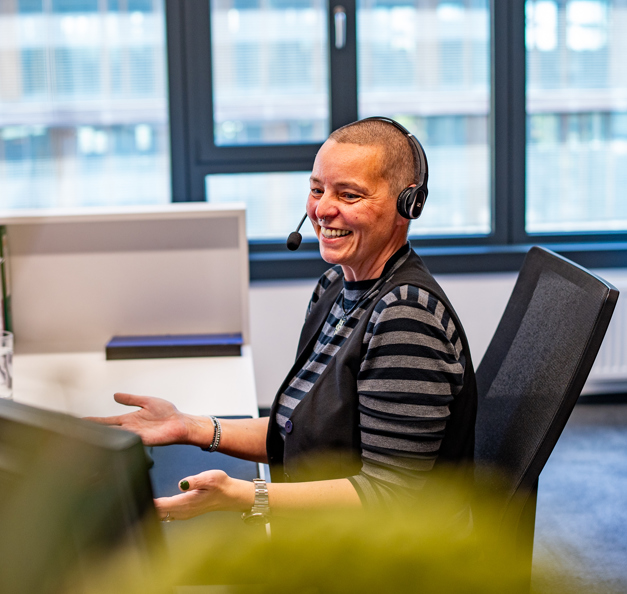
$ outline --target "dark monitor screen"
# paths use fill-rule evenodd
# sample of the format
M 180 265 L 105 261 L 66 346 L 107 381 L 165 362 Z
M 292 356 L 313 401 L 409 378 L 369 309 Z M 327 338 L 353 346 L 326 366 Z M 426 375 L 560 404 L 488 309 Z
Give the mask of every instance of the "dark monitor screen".
M 0 399 L 0 591 L 4 594 L 21 593 L 54 594 L 64 587 L 66 580 L 71 579 L 73 591 L 81 592 L 81 580 L 88 580 L 90 563 L 97 555 L 109 553 L 124 543 L 140 567 L 148 564 L 152 547 L 161 545 L 161 532 L 154 507 L 146 454 L 139 437 L 130 433 L 84 421 L 70 416 Z

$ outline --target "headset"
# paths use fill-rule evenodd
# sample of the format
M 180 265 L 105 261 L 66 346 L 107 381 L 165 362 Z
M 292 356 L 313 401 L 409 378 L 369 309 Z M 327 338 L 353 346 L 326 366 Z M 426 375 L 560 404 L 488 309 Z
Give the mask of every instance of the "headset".
M 393 126 L 403 133 L 407 138 L 411 148 L 414 159 L 415 169 L 419 169 L 418 179 L 414 181 L 417 185 L 408 187 L 401 191 L 397 199 L 397 209 L 400 215 L 407 219 L 418 219 L 422 213 L 428 194 L 428 164 L 425 152 L 421 144 L 416 137 L 403 126 L 391 118 L 376 116 L 366 118 L 359 121 L 379 121 L 387 123 Z
M 380 121 L 392 125 L 404 134 L 408 139 L 414 160 L 414 172 L 419 171 L 415 185 L 407 187 L 401 191 L 397 199 L 397 209 L 400 215 L 409 220 L 420 218 L 428 195 L 428 164 L 425 151 L 416 137 L 403 126 L 391 118 L 379 116 L 373 116 L 358 121 Z M 302 240 L 299 230 L 307 217 L 306 213 L 296 230 L 289 235 L 286 246 L 292 251 L 298 249 Z

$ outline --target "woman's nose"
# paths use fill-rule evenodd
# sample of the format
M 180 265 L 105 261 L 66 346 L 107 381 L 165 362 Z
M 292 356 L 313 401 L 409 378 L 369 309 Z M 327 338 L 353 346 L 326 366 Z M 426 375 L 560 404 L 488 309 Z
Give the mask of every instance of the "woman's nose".
M 333 197 L 329 193 L 325 192 L 322 197 L 318 200 L 315 211 L 315 214 L 318 220 L 326 219 L 328 220 L 332 218 L 337 215 L 338 211 L 337 204 Z

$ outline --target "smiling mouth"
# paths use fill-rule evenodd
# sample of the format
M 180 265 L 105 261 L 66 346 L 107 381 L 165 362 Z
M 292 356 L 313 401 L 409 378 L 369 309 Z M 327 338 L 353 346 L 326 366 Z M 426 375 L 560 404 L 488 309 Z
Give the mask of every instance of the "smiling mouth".
M 332 229 L 321 226 L 321 234 L 326 238 L 333 238 L 340 237 L 348 235 L 352 233 L 352 231 L 348 230 L 336 229 Z

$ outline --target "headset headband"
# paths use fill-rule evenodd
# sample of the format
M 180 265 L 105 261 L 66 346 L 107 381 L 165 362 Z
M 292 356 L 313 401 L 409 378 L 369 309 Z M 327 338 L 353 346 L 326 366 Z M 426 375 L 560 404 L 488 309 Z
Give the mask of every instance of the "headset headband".
M 418 187 L 422 187 L 426 185 L 428 180 L 428 165 L 425 152 L 420 142 L 412 133 L 399 123 L 391 118 L 380 116 L 372 116 L 359 121 L 379 121 L 387 123 L 393 126 L 403 133 L 408 139 L 412 147 L 415 159 L 417 157 L 419 168 L 419 175 L 418 180 L 415 180 Z

